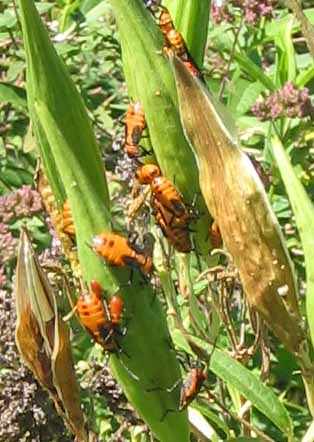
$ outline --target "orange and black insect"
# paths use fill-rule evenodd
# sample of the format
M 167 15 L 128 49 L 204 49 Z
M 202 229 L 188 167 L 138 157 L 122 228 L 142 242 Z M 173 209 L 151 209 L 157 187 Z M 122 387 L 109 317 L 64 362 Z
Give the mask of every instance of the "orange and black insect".
M 91 292 L 84 292 L 79 298 L 76 305 L 79 317 L 82 324 L 89 332 L 95 340 L 97 342 L 107 351 L 114 352 L 118 350 L 118 346 L 115 340 L 115 326 L 110 317 L 110 313 L 107 305 L 102 296 L 100 284 L 94 280 L 91 283 Z
M 169 12 L 167 8 L 165 7 L 161 7 L 161 12 L 158 20 L 158 24 L 162 33 L 166 36 L 170 30 L 175 30 L 175 28 Z
M 130 104 L 130 105 L 126 114 L 125 127 L 125 150 L 127 154 L 130 158 L 135 158 L 139 156 L 139 144 L 142 133 L 146 126 L 145 115 L 141 103 L 138 101 Z
M 165 37 L 166 41 L 166 48 L 164 48 L 164 52 L 168 55 L 168 49 L 171 49 L 174 53 L 176 55 L 181 58 L 181 57 L 188 58 L 188 54 L 186 46 L 183 38 L 180 32 L 175 30 L 176 29 L 171 29 L 166 33 Z
M 222 243 L 222 239 L 219 227 L 217 222 L 215 221 L 213 221 L 210 228 L 210 237 L 211 245 L 213 249 L 217 249 L 217 248 L 221 247 Z
M 207 370 L 205 369 L 203 370 L 199 368 L 192 368 L 183 383 L 181 379 L 177 381 L 174 385 L 169 388 L 165 388 L 168 393 L 173 392 L 177 387 L 181 385 L 180 394 L 180 400 L 179 405 L 177 409 L 166 409 L 161 419 L 162 422 L 164 420 L 168 413 L 175 412 L 180 412 L 187 408 L 192 401 L 196 398 L 200 391 L 207 377 Z M 157 387 L 146 390 L 149 391 L 159 391 L 163 389 Z
M 180 216 L 176 216 L 167 208 L 153 195 L 151 199 L 151 204 L 156 217 L 156 221 L 160 226 L 165 225 L 170 228 L 170 227 L 174 229 L 177 228 L 185 229 L 189 230 L 189 224 L 192 218 L 190 212 L 187 208 Z
M 192 60 L 190 58 L 186 60 L 182 60 L 182 61 L 185 66 L 191 73 L 193 75 L 199 79 L 200 80 L 204 82 L 204 78 L 201 72 Z
M 159 167 L 155 164 L 146 164 L 138 167 L 135 174 L 138 181 L 142 184 L 150 184 L 153 180 L 155 178 L 160 176 L 161 175 Z
M 164 224 L 164 221 L 159 220 L 159 222 L 157 217 L 156 219 L 163 233 L 167 239 L 169 243 L 173 245 L 176 250 L 181 253 L 190 253 L 192 249 L 192 246 L 190 238 L 189 230 L 185 228 L 172 228 Z
M 194 400 L 200 391 L 207 377 L 207 371 L 199 368 L 193 368 L 188 374 L 187 378 L 184 381 L 181 388 L 180 399 L 179 411 L 186 409 L 190 403 Z
M 191 252 L 192 248 L 190 237 L 189 225 L 190 217 L 189 213 L 187 212 L 181 217 L 175 217 L 166 209 L 162 205 L 159 201 L 154 198 L 152 200 L 152 204 L 154 208 L 156 220 L 168 242 L 179 252 L 183 253 L 187 253 Z
M 72 211 L 68 200 L 65 200 L 62 210 L 62 227 L 63 231 L 71 237 L 75 237 L 76 233 L 72 214 Z
M 160 176 L 153 179 L 151 183 L 151 188 L 153 196 L 168 210 L 177 217 L 181 217 L 186 213 L 188 209 L 183 201 L 182 197 L 173 184 L 164 176 Z
M 165 177 L 156 175 L 158 170 L 156 165 L 149 164 L 145 164 L 140 167 L 137 172 L 137 177 L 141 184 L 148 184 L 150 183 L 153 196 L 170 212 L 175 216 L 180 217 L 186 213 L 187 209 L 180 194 L 176 189 L 174 185 Z M 153 172 L 156 171 L 156 174 Z
M 116 295 L 111 298 L 111 299 L 109 303 L 109 307 L 110 317 L 112 323 L 114 327 L 119 327 L 121 323 L 121 319 L 124 305 L 123 301 L 121 297 L 117 295 Z
M 111 266 L 138 268 L 144 275 L 151 273 L 153 270 L 153 262 L 152 258 L 153 246 L 153 238 L 151 234 L 144 235 L 144 246 L 141 248 L 128 238 L 122 236 L 118 234 L 110 232 L 104 232 L 97 235 L 93 238 L 93 247 L 94 251 L 105 259 Z

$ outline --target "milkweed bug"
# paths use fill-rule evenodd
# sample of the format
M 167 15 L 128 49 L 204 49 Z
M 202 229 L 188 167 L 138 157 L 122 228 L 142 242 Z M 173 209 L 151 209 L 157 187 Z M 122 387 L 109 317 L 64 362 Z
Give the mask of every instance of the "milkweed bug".
M 125 125 L 125 150 L 127 154 L 130 158 L 135 158 L 139 156 L 139 144 L 141 136 L 143 131 L 146 127 L 145 117 L 143 108 L 140 102 L 136 101 L 131 103 L 126 114 Z
M 170 212 L 166 210 L 158 200 L 152 198 L 152 203 L 155 210 L 155 215 L 157 223 L 170 244 L 174 246 L 177 251 L 183 253 L 187 253 L 191 252 L 192 248 L 190 237 L 189 226 L 189 222 L 190 218 L 189 213 L 187 216 L 177 217 L 173 216 Z
M 79 298 L 76 305 L 79 318 L 82 324 L 89 332 L 95 340 L 97 342 L 107 351 L 114 352 L 118 350 L 117 344 L 115 340 L 114 332 L 115 327 L 110 317 L 110 313 L 107 305 L 102 296 L 100 284 L 95 279 L 91 283 L 91 292 L 84 292 Z
M 125 237 L 115 233 L 109 232 L 104 232 L 95 236 L 92 241 L 94 251 L 106 260 L 111 266 L 138 268 L 144 275 L 149 274 L 153 271 L 153 262 L 152 258 L 153 248 L 153 237 L 148 234 L 144 235 L 144 246 L 141 248 L 133 241 Z
M 167 8 L 163 7 L 162 6 L 161 11 L 158 21 L 158 24 L 162 33 L 166 36 L 167 35 L 169 31 L 174 30 L 174 25 L 169 12 Z
M 180 32 L 179 32 L 174 29 L 170 29 L 165 35 L 166 43 L 167 45 L 165 49 L 164 47 L 164 52 L 168 55 L 168 48 L 172 50 L 174 54 L 181 58 L 182 57 L 188 58 L 188 55 L 184 40 Z
M 160 420 L 163 421 L 169 412 L 180 412 L 187 408 L 192 401 L 196 398 L 200 391 L 207 377 L 207 369 L 196 368 L 192 368 L 188 373 L 186 377 L 183 381 L 181 379 L 177 381 L 169 388 L 164 389 L 169 393 L 171 393 L 181 385 L 180 390 L 180 396 L 179 405 L 177 409 L 166 409 Z M 154 388 L 147 389 L 148 392 L 164 390 L 158 387 Z
M 62 227 L 63 231 L 71 237 L 75 237 L 76 232 L 75 229 L 72 213 L 72 211 L 68 200 L 65 200 L 62 210 Z
M 194 400 L 200 391 L 207 377 L 207 370 L 203 370 L 199 368 L 193 368 L 188 374 L 182 385 L 181 389 L 180 400 L 179 411 L 186 409 L 190 403 Z
M 129 358 L 131 357 L 122 348 L 117 340 L 118 335 L 123 336 L 126 334 L 120 330 L 122 312 L 123 310 L 123 300 L 117 295 L 113 296 L 109 303 L 109 308 L 106 301 L 102 296 L 102 290 L 98 281 L 94 280 L 91 283 L 91 292 L 84 292 L 79 298 L 77 302 L 77 310 L 80 321 L 97 343 L 99 343 L 105 351 L 118 355 L 122 353 Z M 138 381 L 139 379 L 125 364 L 121 358 L 119 358 L 120 363 L 132 378 Z
M 146 164 L 138 167 L 135 173 L 135 175 L 138 180 L 141 184 L 150 184 L 153 180 L 155 178 L 160 176 L 161 174 L 159 167 L 155 164 Z
M 109 303 L 109 308 L 111 321 L 114 326 L 120 326 L 122 313 L 124 305 L 123 300 L 118 295 L 114 295 L 111 299 Z
M 140 184 L 150 184 L 153 196 L 167 209 L 174 215 L 178 217 L 182 216 L 186 211 L 187 209 L 180 194 L 176 189 L 172 183 L 165 177 L 159 175 L 160 173 L 158 166 L 151 164 L 146 164 L 141 166 L 137 170 L 136 175 L 139 180 Z

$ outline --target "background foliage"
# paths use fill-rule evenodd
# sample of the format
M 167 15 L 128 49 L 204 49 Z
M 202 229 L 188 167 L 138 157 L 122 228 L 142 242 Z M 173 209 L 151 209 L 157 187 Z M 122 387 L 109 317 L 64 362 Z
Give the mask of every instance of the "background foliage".
M 261 172 L 272 205 L 282 227 L 298 278 L 301 308 L 304 312 L 305 276 L 304 257 L 298 232 L 287 194 L 273 156 L 270 141 L 270 123 L 274 123 L 294 166 L 295 171 L 311 200 L 314 194 L 312 101 L 314 69 L 313 60 L 299 25 L 285 6 L 275 2 L 222 2 L 223 8 L 213 4 L 204 65 L 206 80 L 211 91 L 220 95 L 236 121 L 243 145 Z M 27 370 L 20 364 L 13 341 L 14 317 L 11 293 L 16 257 L 16 249 L 21 223 L 27 223 L 45 265 L 66 264 L 57 239 L 33 182 L 36 165 L 36 150 L 29 125 L 25 88 L 25 59 L 19 24 L 11 1 L 3 0 L 0 6 L 0 267 L 0 350 L 0 414 L 6 424 L 0 427 L 0 441 L 44 440 L 59 441 L 71 440 L 52 407 Z M 121 121 L 129 101 L 124 79 L 118 35 L 109 2 L 88 0 L 70 2 L 60 0 L 53 2 L 38 2 L 37 6 L 49 29 L 50 35 L 59 54 L 63 58 L 88 110 L 106 168 L 115 219 L 122 224 L 126 205 L 130 204 L 130 183 L 132 179 L 132 168 L 121 147 L 123 128 Z M 149 440 L 149 431 L 128 404 L 121 390 L 109 374 L 101 351 L 96 347 L 91 347 L 89 338 L 73 320 L 73 343 L 85 410 L 96 433 L 100 435 L 100 440 Z M 303 385 L 293 358 L 274 337 L 269 337 L 264 343 L 270 352 L 270 373 L 262 373 L 262 377 L 285 406 L 293 423 L 295 440 L 301 440 L 311 421 L 305 400 Z M 241 290 L 236 288 L 229 306 L 237 335 L 245 332 L 245 348 L 254 342 L 254 334 L 243 309 Z M 215 431 L 215 440 L 226 440 L 232 430 L 237 436 L 240 424 L 214 407 L 212 416 L 199 403 L 198 407 Z M 213 360 L 212 387 L 226 406 L 232 404 L 235 413 L 241 408 L 243 391 L 230 384 L 221 384 L 214 375 L 222 372 L 218 361 Z M 187 305 L 182 279 L 174 276 L 176 284 L 182 290 L 177 303 L 185 326 L 199 337 L 209 332 L 203 324 L 198 330 L 193 323 L 199 309 Z M 270 416 L 253 408 L 251 421 L 278 442 L 287 440 L 286 431 L 275 426 Z M 199 273 L 193 263 L 192 269 L 195 295 L 202 308 L 197 320 L 204 321 L 213 315 L 212 308 L 204 302 L 207 281 L 197 279 Z M 261 359 L 267 352 L 258 352 L 243 362 L 255 375 L 260 376 Z M 310 21 L 314 22 L 314 10 L 310 2 L 304 2 L 303 8 Z M 231 349 L 227 333 L 221 330 L 219 346 Z M 62 278 L 51 272 L 51 280 L 61 293 L 63 286 Z M 69 306 L 59 298 L 65 313 L 69 311 Z M 180 263 L 177 259 L 175 273 L 180 274 Z M 224 380 L 230 382 L 228 371 Z M 255 390 L 248 395 L 258 396 Z

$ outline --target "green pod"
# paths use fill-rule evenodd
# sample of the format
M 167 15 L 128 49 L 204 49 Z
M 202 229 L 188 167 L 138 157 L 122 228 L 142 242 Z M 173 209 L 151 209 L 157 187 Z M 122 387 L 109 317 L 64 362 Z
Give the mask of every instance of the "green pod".
M 56 187 L 61 182 L 72 208 L 76 231 L 79 256 L 83 277 L 88 286 L 92 279 L 98 280 L 106 291 L 111 295 L 122 285 L 121 294 L 125 304 L 125 315 L 129 318 L 127 335 L 120 341 L 123 352 L 119 357 L 111 356 L 111 364 L 128 398 L 159 439 L 164 442 L 179 440 L 184 442 L 189 440 L 189 431 L 186 413 L 169 413 L 165 420 L 160 419 L 167 409 L 178 409 L 179 399 L 179 390 L 169 393 L 165 390 L 180 378 L 180 369 L 174 353 L 170 346 L 169 334 L 164 313 L 151 287 L 135 272 L 132 285 L 125 287 L 130 271 L 106 266 L 102 260 L 90 249 L 91 237 L 102 231 L 111 230 L 111 222 L 108 193 L 104 177 L 102 162 L 84 105 L 65 67 L 54 50 L 32 0 L 18 0 L 26 53 L 28 102 L 32 121 L 46 171 L 51 166 L 51 178 Z M 148 389 L 155 389 L 160 391 L 149 392 Z M 131 372 L 139 379 L 132 378 Z
M 133 100 L 138 99 L 143 105 L 145 115 L 154 152 L 163 174 L 175 183 L 186 201 L 191 204 L 196 198 L 196 209 L 201 215 L 193 227 L 195 231 L 196 249 L 205 254 L 209 249 L 209 237 L 208 233 L 210 218 L 207 208 L 201 195 L 198 180 L 198 172 L 196 162 L 190 147 L 184 135 L 180 119 L 174 78 L 170 63 L 163 55 L 162 51 L 165 41 L 153 17 L 143 4 L 142 0 L 110 0 L 118 24 L 123 58 L 123 64 L 130 95 Z

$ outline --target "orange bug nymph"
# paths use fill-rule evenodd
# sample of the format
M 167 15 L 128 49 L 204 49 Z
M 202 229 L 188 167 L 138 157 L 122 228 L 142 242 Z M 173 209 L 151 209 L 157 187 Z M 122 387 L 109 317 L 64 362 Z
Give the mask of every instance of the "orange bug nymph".
M 65 200 L 63 205 L 62 212 L 62 230 L 67 234 L 72 237 L 75 237 L 76 232 L 75 229 L 72 213 L 72 211 L 68 200 Z
M 181 195 L 180 194 L 175 187 L 165 176 L 160 176 L 153 179 L 151 183 L 151 188 L 153 196 L 168 210 L 175 216 L 180 217 L 186 213 L 187 209 Z
M 200 391 L 207 377 L 207 370 L 203 370 L 199 368 L 193 368 L 188 374 L 187 378 L 185 379 L 181 388 L 180 398 L 180 402 L 179 411 L 183 410 L 188 407 L 188 406 L 196 397 Z
M 192 368 L 189 372 L 186 378 L 182 383 L 181 379 L 177 381 L 174 385 L 169 388 L 166 388 L 166 391 L 170 393 L 174 391 L 177 387 L 181 385 L 180 392 L 180 398 L 179 405 L 177 409 L 166 409 L 160 420 L 163 421 L 169 412 L 178 412 L 182 411 L 187 408 L 192 401 L 196 398 L 200 391 L 203 385 L 206 380 L 208 374 L 207 369 L 196 368 Z M 163 389 L 158 387 L 156 388 L 149 389 L 146 391 L 158 391 Z
M 153 195 L 151 199 L 151 204 L 156 217 L 156 221 L 160 226 L 165 225 L 174 229 L 177 228 L 185 229 L 189 230 L 189 224 L 192 220 L 192 216 L 189 209 L 186 209 L 180 216 L 176 216 L 167 208 Z
M 189 213 L 187 210 L 181 217 L 177 217 L 173 215 L 166 209 L 163 206 L 156 198 L 152 198 L 152 203 L 155 213 L 156 221 L 165 236 L 170 244 L 174 246 L 177 251 L 183 253 L 187 253 L 191 252 L 192 248 L 190 237 L 189 224 L 191 218 Z
M 175 54 L 180 57 L 184 55 L 184 56 L 188 57 L 187 51 L 184 40 L 180 32 L 179 32 L 174 29 L 170 29 L 165 36 L 167 45 L 170 49 L 172 49 Z
M 166 37 L 166 34 L 171 30 L 175 30 L 174 25 L 169 12 L 167 8 L 163 7 L 162 7 L 158 22 L 161 31 Z
M 79 318 L 82 324 L 89 332 L 95 340 L 97 342 L 107 351 L 113 352 L 119 350 L 115 339 L 114 332 L 114 328 L 106 302 L 103 300 L 101 287 L 98 281 L 93 280 L 91 283 L 91 292 L 84 292 L 79 298 L 76 305 Z
M 164 224 L 165 223 L 161 220 L 158 221 L 158 217 L 155 217 L 164 235 L 167 239 L 169 243 L 173 245 L 176 250 L 181 253 L 190 253 L 192 249 L 192 246 L 190 238 L 189 231 L 187 228 L 172 228 Z
M 131 103 L 126 114 L 125 127 L 125 150 L 129 157 L 132 158 L 139 156 L 139 144 L 142 133 L 146 126 L 145 115 L 141 104 L 138 100 L 137 102 Z
M 158 166 L 154 164 L 145 164 L 140 166 L 139 166 L 137 170 L 136 171 L 136 177 L 141 184 L 150 184 L 154 178 L 155 178 L 161 175 L 160 170 Z
M 106 260 L 112 266 L 137 268 L 144 274 L 148 274 L 153 271 L 152 250 L 152 246 L 148 240 L 148 238 L 144 238 L 144 248 L 139 248 L 134 241 L 131 241 L 127 238 L 115 233 L 109 232 L 104 232 L 95 236 L 92 241 L 94 251 Z
M 123 301 L 120 296 L 116 295 L 111 298 L 111 299 L 109 303 L 109 308 L 111 321 L 112 323 L 115 327 L 119 327 L 120 326 L 123 309 L 124 305 Z
M 160 169 L 154 164 L 146 164 L 139 167 L 136 172 L 136 176 L 141 184 L 151 184 L 151 188 L 153 196 L 169 211 L 175 216 L 180 217 L 187 211 L 187 209 L 184 203 L 180 194 L 176 189 L 174 185 L 165 177 L 160 175 Z

